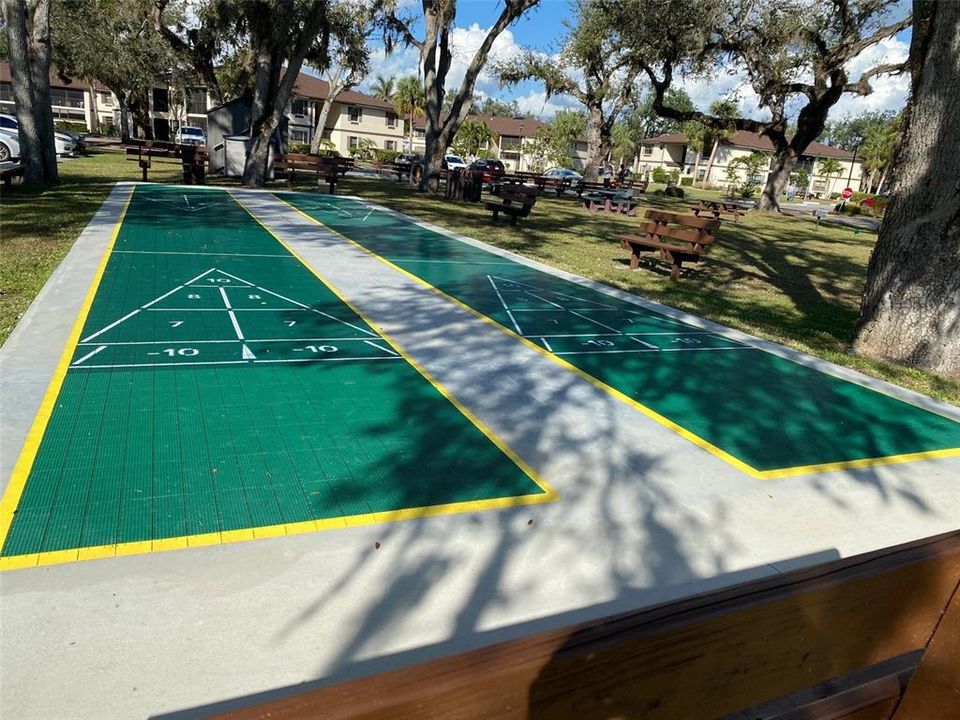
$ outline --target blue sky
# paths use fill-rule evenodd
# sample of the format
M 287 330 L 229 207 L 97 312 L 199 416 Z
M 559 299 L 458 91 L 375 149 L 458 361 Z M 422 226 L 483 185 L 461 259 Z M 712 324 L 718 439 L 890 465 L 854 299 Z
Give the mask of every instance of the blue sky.
M 527 48 L 548 52 L 554 52 L 564 31 L 563 21 L 571 15 L 568 0 L 543 0 L 539 7 L 527 13 L 500 35 L 494 46 L 493 56 L 503 58 L 516 54 Z M 473 53 L 503 8 L 500 0 L 458 0 L 453 44 L 456 52 L 449 79 L 458 85 Z M 477 94 L 509 100 L 516 99 L 523 112 L 548 118 L 561 108 L 579 108 L 578 104 L 572 97 L 558 96 L 547 99 L 541 85 L 531 81 L 511 88 L 502 88 L 488 71 L 477 82 Z M 745 115 L 760 117 L 755 95 L 739 72 L 720 72 L 713 77 L 687 80 L 683 84 L 697 105 L 704 109 L 712 100 L 734 93 L 741 103 L 741 110 Z M 898 110 L 904 105 L 909 85 L 907 76 L 881 78 L 875 81 L 873 94 L 863 98 L 845 95 L 831 113 L 831 118 L 873 110 Z M 412 49 L 400 48 L 387 57 L 379 47 L 373 53 L 371 75 L 357 88 L 362 91 L 368 88 L 376 74 L 391 75 L 415 74 L 417 70 L 417 53 Z M 905 60 L 909 46 L 909 31 L 870 48 L 851 64 L 851 77 L 879 62 L 897 62 Z M 405 1 L 415 12 L 420 4 L 414 0 Z

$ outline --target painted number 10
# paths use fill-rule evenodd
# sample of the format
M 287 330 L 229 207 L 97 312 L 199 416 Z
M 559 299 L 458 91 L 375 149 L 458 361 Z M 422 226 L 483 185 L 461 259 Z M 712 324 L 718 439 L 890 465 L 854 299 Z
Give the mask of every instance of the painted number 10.
M 199 351 L 194 348 L 168 348 L 162 351 L 169 357 L 181 356 L 186 357 L 190 357 L 198 355 Z

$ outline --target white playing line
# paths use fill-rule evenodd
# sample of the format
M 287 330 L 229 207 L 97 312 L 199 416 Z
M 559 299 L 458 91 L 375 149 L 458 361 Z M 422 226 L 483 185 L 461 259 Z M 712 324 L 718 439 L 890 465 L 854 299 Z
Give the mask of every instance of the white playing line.
M 292 256 L 279 254 L 256 254 L 246 253 L 224 252 L 220 253 L 212 252 L 205 253 L 201 252 L 169 251 L 120 250 L 114 250 L 113 254 L 120 253 L 124 254 L 173 255 L 206 256 L 253 257 L 262 258 L 277 258 L 292 259 Z
M 372 337 L 378 337 L 376 334 L 365 329 L 335 317 L 329 314 L 267 289 L 260 286 L 254 285 L 255 288 L 309 311 L 314 312 Z M 242 282 L 248 282 L 221 270 L 217 270 L 222 274 Z
M 751 350 L 756 349 L 746 345 L 737 347 L 690 348 L 657 348 L 649 349 L 623 350 L 606 350 L 602 349 L 579 351 L 568 351 L 556 352 L 555 354 L 559 356 L 568 355 L 591 354 L 620 354 L 658 352 L 696 352 L 717 351 L 740 350 Z
M 246 344 L 243 344 L 242 349 L 242 358 L 248 360 L 255 360 L 256 358 L 255 354 L 250 350 Z
M 640 344 L 649 349 L 659 350 L 658 346 L 652 344 L 644 341 L 636 337 L 631 337 L 631 340 Z
M 562 305 L 555 303 L 532 292 L 526 291 L 525 290 L 525 294 L 547 303 L 555 307 L 555 308 L 564 309 Z
M 369 340 L 363 340 L 364 343 L 380 350 L 388 353 L 395 356 L 400 356 L 396 352 L 389 348 L 385 348 Z
M 220 339 L 216 340 L 193 340 L 177 341 L 173 340 L 153 341 L 123 341 L 102 343 L 104 347 L 121 346 L 152 345 L 168 345 L 172 342 L 188 343 L 192 345 L 199 344 L 212 344 L 237 343 L 237 339 Z M 311 342 L 368 342 L 362 338 L 352 337 L 326 337 L 322 338 L 274 338 L 256 339 L 245 338 L 248 342 L 265 343 L 271 342 L 286 343 Z M 86 343 L 80 342 L 78 346 L 95 344 L 99 345 L 100 343 Z
M 610 330 L 615 333 L 620 334 L 624 334 L 617 329 L 583 315 L 573 310 L 569 310 L 570 313 L 606 329 Z
M 499 277 L 495 276 L 497 280 L 535 290 L 539 292 L 545 292 L 562 297 L 587 303 L 591 305 L 597 306 L 608 309 L 617 309 L 613 306 L 570 295 L 560 291 L 545 289 L 519 281 Z
M 503 307 L 514 326 L 518 334 L 523 335 L 523 333 L 513 314 L 507 304 L 504 300 L 492 276 L 488 274 L 487 277 Z
M 238 339 L 243 340 L 245 339 L 240 327 L 236 316 L 229 301 L 225 288 L 221 286 L 219 289 L 220 293 L 225 305 L 230 319 Z M 246 351 L 246 346 L 243 347 Z
M 81 342 L 87 342 L 118 325 L 137 314 L 142 310 L 146 309 L 158 302 L 180 290 L 190 283 L 195 281 L 207 275 L 215 270 L 215 268 L 211 268 L 194 278 L 140 307 L 98 331 L 82 339 Z
M 107 347 L 106 345 L 100 345 L 100 346 L 73 362 L 73 366 L 79 365 L 88 359 L 94 356 L 101 351 Z
M 549 343 L 546 338 L 541 338 L 541 341 L 545 347 L 547 349 L 553 353 L 553 349 Z
M 228 360 L 226 361 L 208 361 L 186 362 L 156 363 L 107 364 L 99 365 L 80 365 L 75 369 L 125 369 L 151 367 L 192 366 L 190 367 L 228 365 L 251 364 L 250 360 Z M 261 359 L 253 360 L 252 364 L 301 363 L 308 362 L 330 362 L 394 360 L 403 359 L 398 355 L 385 355 L 387 356 L 348 357 L 277 359 Z

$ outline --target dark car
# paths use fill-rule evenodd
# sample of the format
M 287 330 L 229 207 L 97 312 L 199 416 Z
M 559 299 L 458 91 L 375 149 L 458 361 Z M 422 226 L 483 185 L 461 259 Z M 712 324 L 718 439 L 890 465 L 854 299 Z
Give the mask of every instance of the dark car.
M 503 164 L 500 160 L 494 159 L 478 159 L 468 167 L 472 170 L 483 171 L 483 176 L 482 181 L 485 183 L 490 183 L 505 174 L 505 169 Z

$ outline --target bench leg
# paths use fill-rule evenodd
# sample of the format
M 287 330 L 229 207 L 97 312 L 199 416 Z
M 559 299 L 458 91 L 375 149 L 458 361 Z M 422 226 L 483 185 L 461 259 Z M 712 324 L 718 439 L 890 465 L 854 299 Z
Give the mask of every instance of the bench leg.
M 497 209 L 493 209 L 492 212 L 493 213 L 492 220 L 493 224 L 498 222 L 499 210 Z
M 671 259 L 673 263 L 670 275 L 670 280 L 674 282 L 678 280 L 680 276 L 682 267 L 682 259 L 677 258 L 671 255 Z
M 518 220 L 518 216 L 514 214 L 510 216 L 510 223 L 511 227 L 516 225 Z

